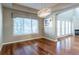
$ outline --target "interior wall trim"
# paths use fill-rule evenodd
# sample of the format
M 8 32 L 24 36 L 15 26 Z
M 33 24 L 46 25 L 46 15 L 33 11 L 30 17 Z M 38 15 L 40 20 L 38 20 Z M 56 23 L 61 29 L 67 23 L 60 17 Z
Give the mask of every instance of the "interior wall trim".
M 52 40 L 54 39 L 50 40 L 52 39 L 45 37 L 36 37 L 38 38 L 33 38 L 22 40 L 10 42 L 4 43 L 2 43 L 2 45 L 14 43 L 26 41 L 38 39 L 43 38 L 56 42 L 58 40 Z
M 35 37 L 37 38 L 32 38 L 21 40 L 11 42 L 3 43 L 2 44 L 2 45 L 14 43 L 26 41 L 37 39 L 43 38 L 41 37 Z
M 42 37 L 44 38 L 51 41 L 56 42 L 57 42 L 57 39 L 55 38 L 51 39 L 47 37 Z

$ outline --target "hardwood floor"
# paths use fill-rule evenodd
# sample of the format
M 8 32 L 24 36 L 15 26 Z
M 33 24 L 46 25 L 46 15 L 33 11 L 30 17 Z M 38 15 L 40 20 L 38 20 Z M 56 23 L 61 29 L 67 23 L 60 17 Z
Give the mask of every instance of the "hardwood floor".
M 16 43 L 4 45 L 1 52 L 2 55 L 75 55 L 79 54 L 79 36 L 74 36 L 76 37 L 70 36 L 68 37 L 67 37 L 59 39 L 59 41 L 58 42 L 54 42 L 43 38 L 34 40 L 31 40 L 29 41 Z

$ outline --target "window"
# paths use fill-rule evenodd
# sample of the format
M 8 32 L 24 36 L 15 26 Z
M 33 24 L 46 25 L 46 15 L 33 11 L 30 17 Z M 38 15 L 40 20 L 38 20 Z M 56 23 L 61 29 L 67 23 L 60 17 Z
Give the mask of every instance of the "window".
M 69 26 L 68 28 L 69 24 L 68 26 L 68 21 L 66 21 L 66 35 L 68 35 L 68 34 Z
M 60 29 L 60 22 L 61 21 L 57 20 L 57 36 L 60 36 L 60 32 L 61 34 Z
M 34 19 L 25 18 L 17 17 L 15 18 L 13 18 L 14 23 L 14 27 L 13 25 L 14 29 L 13 31 L 14 35 L 20 35 L 27 34 L 31 34 L 38 33 L 38 20 Z
M 70 21 L 69 24 L 69 34 L 71 34 L 71 26 L 72 26 Z
M 62 26 L 61 24 L 62 28 L 61 26 L 62 30 L 62 33 L 61 31 L 62 35 L 66 34 L 64 32 L 65 29 L 64 28 L 64 21 L 62 21 Z
M 72 28 L 73 30 L 72 25 L 72 20 L 71 20 L 73 16 L 73 10 L 69 10 L 69 11 L 64 12 L 57 15 L 57 36 L 68 35 L 72 35 Z

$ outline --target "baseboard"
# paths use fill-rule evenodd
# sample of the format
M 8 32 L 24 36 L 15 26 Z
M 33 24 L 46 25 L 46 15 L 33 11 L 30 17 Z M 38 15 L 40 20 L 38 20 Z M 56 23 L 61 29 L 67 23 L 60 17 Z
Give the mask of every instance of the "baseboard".
M 62 36 L 56 37 L 56 39 L 68 37 L 73 35 L 64 35 Z
M 28 39 L 16 41 L 6 43 L 2 43 L 2 46 L 8 44 L 20 42 L 32 40 L 43 38 L 56 42 L 58 41 L 56 40 L 51 39 L 53 40 L 49 39 L 51 38 L 43 37 L 36 37 L 38 38 L 33 38 L 26 40 Z
M 4 43 L 1 44 L 4 45 L 14 43 L 26 41 L 38 39 L 42 38 L 44 37 L 38 37 L 37 38 L 33 38 L 22 40 L 10 42 Z
M 46 39 L 50 40 L 51 41 L 57 42 L 57 39 L 54 38 L 54 39 L 51 39 L 47 37 L 44 37 Z M 55 40 L 54 39 L 55 39 Z

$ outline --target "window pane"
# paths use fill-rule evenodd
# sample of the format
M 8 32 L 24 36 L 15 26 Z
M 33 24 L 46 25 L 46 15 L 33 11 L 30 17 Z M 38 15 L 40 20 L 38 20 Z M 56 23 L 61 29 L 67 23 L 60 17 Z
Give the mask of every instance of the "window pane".
M 33 18 L 32 23 L 32 29 L 33 33 L 38 33 L 38 20 L 34 20 Z
M 68 22 L 67 20 L 66 23 L 66 34 L 70 33 L 68 32 L 69 28 L 68 25 L 69 27 Z
M 14 18 L 14 34 L 21 35 L 19 34 L 23 34 L 23 26 L 22 28 L 23 23 L 23 21 L 22 23 L 23 18 Z
M 32 33 L 31 28 L 31 19 L 25 18 L 24 19 L 24 34 L 31 34 Z
M 69 34 L 71 34 L 71 26 L 72 28 L 71 22 L 69 22 Z
M 62 21 L 62 32 L 61 32 L 63 36 L 64 34 L 64 21 Z
M 61 21 L 57 20 L 57 36 L 60 36 L 60 22 Z

